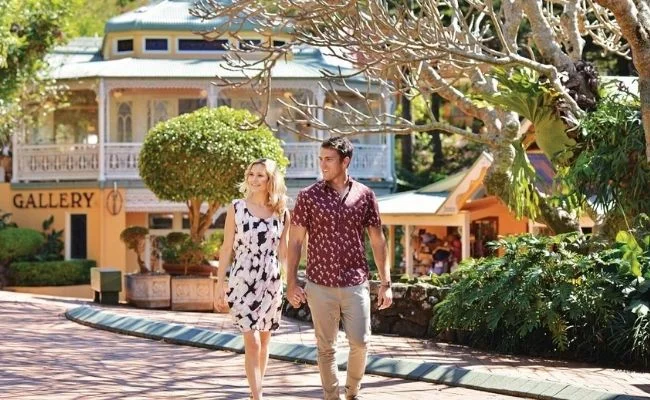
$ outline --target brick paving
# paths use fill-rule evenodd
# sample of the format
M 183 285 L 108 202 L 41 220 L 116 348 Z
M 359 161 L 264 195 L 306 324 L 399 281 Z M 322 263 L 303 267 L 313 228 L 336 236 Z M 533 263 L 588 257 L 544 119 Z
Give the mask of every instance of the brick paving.
M 382 335 L 373 335 L 369 354 L 385 357 L 434 362 L 439 364 L 465 368 L 475 371 L 576 385 L 607 392 L 647 397 L 650 393 L 650 373 L 638 372 L 604 368 L 588 364 L 551 360 L 545 360 L 526 357 L 509 357 L 487 353 L 461 346 L 433 342 L 429 340 Z M 136 309 L 125 306 L 101 306 L 111 312 L 166 322 L 179 323 L 222 332 L 236 332 L 228 314 L 181 312 Z M 273 336 L 273 340 L 278 342 L 314 345 L 315 341 L 311 324 L 289 319 L 285 319 L 279 332 Z M 58 300 L 41 296 L 33 296 L 30 301 L 44 301 L 64 307 L 70 307 L 83 303 L 78 300 Z M 339 342 L 341 346 L 347 345 L 344 333 L 340 331 Z M 6 292 L 0 292 L 0 301 L 7 298 Z
M 383 335 L 372 335 L 369 354 L 385 357 L 434 362 L 439 364 L 465 368 L 475 371 L 576 385 L 607 392 L 640 396 L 650 396 L 650 372 L 646 373 L 601 367 L 584 363 L 541 359 L 526 357 L 513 357 L 494 354 L 456 345 L 436 342 L 429 340 Z M 228 314 L 181 312 L 176 312 L 161 310 L 143 310 L 120 306 L 112 311 L 122 314 L 168 322 L 174 322 L 222 332 L 237 333 Z M 278 342 L 316 345 L 312 324 L 285 318 L 279 332 L 273 336 L 273 340 Z M 341 346 L 347 345 L 345 334 L 341 331 L 337 340 Z
M 68 308 L 82 303 L 78 301 L 48 298 L 0 291 L 0 335 L 2 342 L 0 353 L 0 398 L 5 399 L 205 399 L 247 399 L 247 386 L 244 374 L 243 355 L 171 344 L 112 333 L 87 327 L 67 320 L 62 314 Z M 444 399 L 455 400 L 475 399 L 480 400 L 515 399 L 512 397 L 447 386 L 368 375 L 364 380 L 364 398 L 378 400 Z M 320 380 L 315 366 L 270 360 L 266 381 L 265 399 L 321 399 Z M 168 318 L 175 313 L 166 313 Z M 157 317 L 164 314 L 153 313 Z

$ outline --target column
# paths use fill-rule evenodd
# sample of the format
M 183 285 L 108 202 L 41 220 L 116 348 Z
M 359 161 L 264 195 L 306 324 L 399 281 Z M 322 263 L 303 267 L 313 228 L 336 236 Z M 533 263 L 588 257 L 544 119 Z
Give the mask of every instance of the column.
M 107 111 L 108 103 L 106 100 L 106 86 L 104 78 L 100 78 L 99 84 L 98 103 L 98 146 L 99 150 L 98 155 L 99 181 L 105 181 L 105 137 L 106 139 Z
M 387 260 L 389 267 L 389 271 L 393 270 L 395 262 L 395 225 L 388 225 L 388 247 Z
M 219 89 L 213 83 L 209 83 L 208 90 L 207 105 L 210 109 L 211 108 L 217 107 L 218 103 Z
M 405 245 L 404 249 L 405 265 L 406 273 L 409 277 L 413 276 L 413 251 L 411 243 L 411 237 L 412 225 L 406 225 L 404 231 L 404 241 Z
M 315 100 L 317 107 L 316 111 L 317 111 L 316 116 L 319 121 L 324 122 L 324 112 L 323 108 L 325 103 L 326 95 L 325 90 L 318 84 L 314 91 L 315 95 Z M 322 179 L 322 174 L 320 169 L 318 160 L 319 155 L 320 147 L 315 147 L 314 162 L 316 170 L 316 175 L 318 179 Z M 325 133 L 322 129 L 317 132 L 317 137 L 322 140 L 325 138 Z
M 319 121 L 323 122 L 324 118 L 324 112 L 323 108 L 325 103 L 326 94 L 324 89 L 319 85 L 315 89 L 315 100 L 317 108 L 316 111 L 316 117 Z M 320 139 L 324 139 L 325 135 L 323 130 L 318 130 L 317 135 Z
M 459 228 L 461 228 L 461 239 L 462 259 L 470 258 L 470 233 L 471 213 L 468 211 L 459 211 L 463 218 L 463 225 Z
M 18 135 L 22 136 L 24 142 L 25 131 L 25 127 L 23 123 L 21 123 L 18 132 L 14 132 L 12 136 L 12 177 L 11 182 L 15 183 L 19 181 L 18 157 L 20 156 L 19 141 Z M 2 177 L 2 178 L 4 182 L 4 177 Z
M 393 155 L 394 147 L 394 134 L 386 132 L 386 143 L 387 149 L 386 162 L 386 166 L 385 174 L 384 178 L 388 180 L 394 181 L 394 159 Z M 382 96 L 384 97 L 384 113 L 387 115 L 391 115 L 393 112 L 393 104 L 394 106 L 393 98 L 390 92 L 384 89 L 382 92 Z M 385 117 L 385 122 L 388 123 L 390 122 L 389 117 Z

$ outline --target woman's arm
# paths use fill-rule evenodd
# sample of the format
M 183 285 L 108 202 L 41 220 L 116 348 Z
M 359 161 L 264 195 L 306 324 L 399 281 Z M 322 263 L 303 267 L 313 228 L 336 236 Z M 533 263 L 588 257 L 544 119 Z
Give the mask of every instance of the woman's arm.
M 281 275 L 284 282 L 286 282 L 287 272 L 287 262 L 288 248 L 288 244 L 290 225 L 290 215 L 289 210 L 285 211 L 284 223 L 284 227 L 281 236 L 278 251 L 278 260 L 280 265 L 281 271 Z
M 224 229 L 224 238 L 219 254 L 218 284 L 224 286 L 227 270 L 231 264 L 235 231 L 235 220 L 234 216 L 235 212 L 233 204 L 230 204 L 227 210 L 226 219 Z

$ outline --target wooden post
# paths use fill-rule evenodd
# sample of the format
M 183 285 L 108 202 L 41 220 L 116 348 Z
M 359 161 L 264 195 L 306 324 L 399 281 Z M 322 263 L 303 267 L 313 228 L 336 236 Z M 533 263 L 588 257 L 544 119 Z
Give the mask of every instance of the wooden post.
M 395 225 L 388 225 L 388 247 L 387 262 L 389 267 L 389 271 L 392 269 L 395 263 Z
M 411 235 L 412 225 L 406 225 L 404 232 L 404 239 L 405 243 L 404 250 L 405 261 L 406 273 L 409 276 L 413 276 L 413 250 L 411 244 Z

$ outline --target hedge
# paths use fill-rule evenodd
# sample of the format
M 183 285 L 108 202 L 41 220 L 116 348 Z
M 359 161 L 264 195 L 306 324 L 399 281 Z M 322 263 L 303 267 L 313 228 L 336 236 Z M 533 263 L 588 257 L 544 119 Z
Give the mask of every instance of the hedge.
M 70 260 L 66 261 L 25 262 L 14 262 L 9 265 L 9 284 L 13 286 L 60 286 L 86 284 L 90 284 L 90 269 L 96 266 L 96 262 L 92 260 Z

